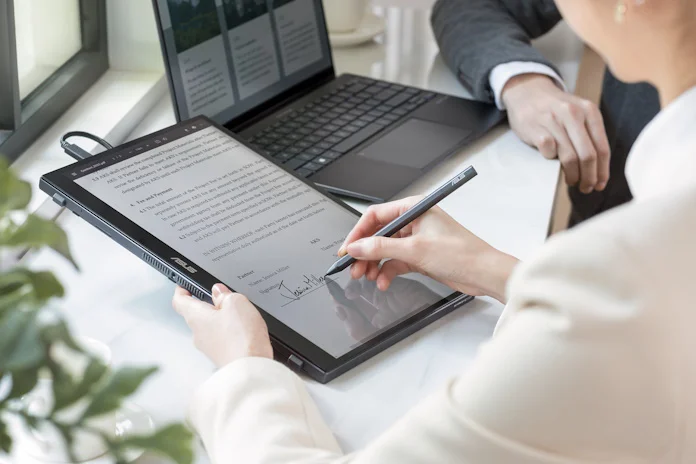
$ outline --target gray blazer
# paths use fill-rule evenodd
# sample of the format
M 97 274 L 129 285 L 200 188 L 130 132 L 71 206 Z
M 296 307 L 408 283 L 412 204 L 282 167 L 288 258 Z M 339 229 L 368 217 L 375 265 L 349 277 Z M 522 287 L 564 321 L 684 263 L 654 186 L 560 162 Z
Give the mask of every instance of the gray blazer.
M 551 30 L 562 18 L 553 0 L 438 0 L 432 14 L 433 29 L 445 61 L 477 99 L 492 102 L 493 95 L 489 85 L 489 73 L 498 65 L 513 61 L 528 61 L 542 63 L 554 68 L 531 44 L 531 39 L 541 36 Z M 657 93 L 653 87 L 647 84 L 623 84 L 608 71 L 605 77 L 600 107 L 604 118 L 612 154 L 610 170 L 611 178 L 605 191 L 584 195 L 574 188 L 568 189 L 574 206 L 571 225 L 632 199 L 625 177 L 624 170 L 627 155 L 640 132 L 659 110 L 659 101 Z

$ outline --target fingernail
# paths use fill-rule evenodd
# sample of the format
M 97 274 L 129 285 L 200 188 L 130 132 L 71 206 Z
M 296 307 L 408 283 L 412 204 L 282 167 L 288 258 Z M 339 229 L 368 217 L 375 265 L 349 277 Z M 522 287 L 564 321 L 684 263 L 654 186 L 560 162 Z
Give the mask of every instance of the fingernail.
M 221 296 L 226 293 L 230 293 L 230 291 L 227 287 L 222 284 L 215 284 L 212 289 L 213 297 L 217 298 Z
M 597 185 L 597 190 L 601 191 L 602 190 L 607 186 L 606 182 L 602 182 Z
M 353 257 L 358 258 L 363 256 L 367 249 L 368 243 L 367 244 L 368 239 L 362 239 L 348 245 L 347 249 L 347 253 Z
M 342 245 L 338 252 L 338 256 L 339 258 L 344 256 L 347 254 L 346 247 L 345 245 Z

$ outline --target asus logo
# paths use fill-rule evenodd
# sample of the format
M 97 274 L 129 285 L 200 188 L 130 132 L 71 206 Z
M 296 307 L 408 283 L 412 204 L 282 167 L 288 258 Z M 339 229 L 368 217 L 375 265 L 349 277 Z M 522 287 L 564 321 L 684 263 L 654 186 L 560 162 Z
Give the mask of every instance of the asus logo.
M 198 269 L 196 269 L 181 259 L 177 257 L 172 257 L 171 259 L 176 263 L 182 267 L 187 271 L 190 273 L 196 273 Z

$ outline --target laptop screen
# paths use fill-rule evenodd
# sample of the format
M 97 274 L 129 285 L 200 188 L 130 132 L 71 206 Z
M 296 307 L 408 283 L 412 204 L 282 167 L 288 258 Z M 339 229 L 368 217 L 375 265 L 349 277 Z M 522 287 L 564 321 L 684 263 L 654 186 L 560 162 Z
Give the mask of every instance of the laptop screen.
M 178 115 L 181 120 L 204 114 L 220 124 L 225 124 L 332 66 L 329 42 L 320 0 L 155 0 L 160 24 L 162 41 Z

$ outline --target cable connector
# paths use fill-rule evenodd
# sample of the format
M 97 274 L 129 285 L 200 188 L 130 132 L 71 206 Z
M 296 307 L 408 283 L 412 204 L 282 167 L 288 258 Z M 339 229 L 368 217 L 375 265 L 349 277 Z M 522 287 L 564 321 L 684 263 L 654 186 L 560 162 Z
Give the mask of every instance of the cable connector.
M 77 160 L 82 160 L 92 156 L 90 153 L 76 145 L 67 142 L 67 139 L 73 137 L 83 137 L 94 141 L 106 149 L 111 149 L 114 147 L 103 139 L 86 132 L 80 131 L 73 131 L 65 134 L 60 140 L 60 144 L 66 154 Z

